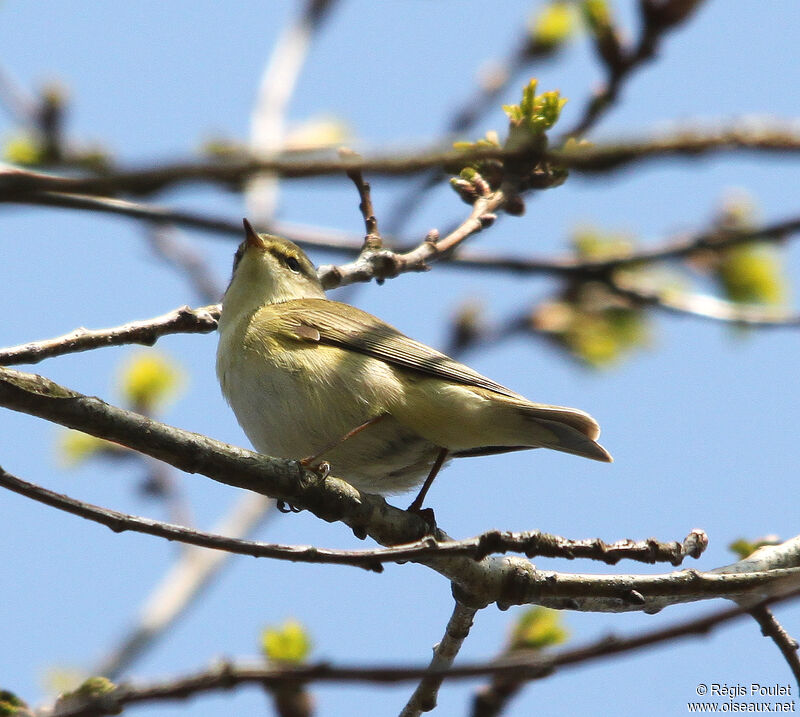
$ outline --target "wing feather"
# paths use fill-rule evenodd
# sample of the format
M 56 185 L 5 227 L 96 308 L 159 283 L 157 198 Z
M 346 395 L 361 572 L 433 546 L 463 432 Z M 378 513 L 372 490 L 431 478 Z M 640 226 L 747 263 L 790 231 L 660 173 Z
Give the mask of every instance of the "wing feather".
M 416 373 L 483 389 L 527 402 L 523 397 L 442 353 L 409 338 L 397 329 L 369 314 L 354 307 L 325 299 L 305 299 L 297 301 L 289 301 L 264 307 L 274 312 L 274 320 L 283 331 L 292 335 L 297 339 L 338 347 L 367 355 Z

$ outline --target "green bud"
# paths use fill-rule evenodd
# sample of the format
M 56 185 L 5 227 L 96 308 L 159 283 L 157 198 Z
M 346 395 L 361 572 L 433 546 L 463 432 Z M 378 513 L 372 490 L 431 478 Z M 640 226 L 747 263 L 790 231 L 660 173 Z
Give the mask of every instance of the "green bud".
M 310 638 L 304 627 L 297 620 L 289 619 L 280 626 L 272 628 L 267 628 L 263 631 L 261 641 L 262 651 L 269 661 L 296 664 L 301 664 L 305 662 L 312 646 Z
M 561 0 L 556 0 L 548 5 L 536 16 L 531 24 L 531 40 L 534 48 L 553 49 L 568 39 L 574 30 L 574 16 L 571 3 Z
M 610 30 L 612 25 L 611 12 L 606 0 L 583 0 L 580 7 L 585 22 L 590 31 L 595 35 L 604 34 Z
M 751 303 L 769 305 L 779 305 L 785 303 L 788 292 L 787 281 L 784 274 L 782 260 L 774 246 L 758 242 L 753 242 L 728 248 L 721 252 L 719 265 L 717 269 L 717 277 L 727 299 L 739 303 Z
M 160 406 L 175 394 L 179 387 L 183 376 L 181 371 L 174 362 L 155 351 L 136 353 L 123 368 L 120 378 L 120 383 L 123 394 L 129 403 L 138 410 L 148 412 Z
M 513 629 L 509 644 L 509 650 L 527 649 L 532 650 L 539 650 L 562 644 L 568 640 L 569 633 L 563 624 L 562 614 L 558 611 L 537 606 L 527 610 L 521 615 Z

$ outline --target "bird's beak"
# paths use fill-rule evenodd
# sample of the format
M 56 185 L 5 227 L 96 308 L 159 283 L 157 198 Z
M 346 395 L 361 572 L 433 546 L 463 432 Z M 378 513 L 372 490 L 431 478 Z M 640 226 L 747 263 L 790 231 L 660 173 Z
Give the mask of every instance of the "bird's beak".
M 243 222 L 245 233 L 247 246 L 253 248 L 260 249 L 264 249 L 264 244 L 260 236 L 256 232 L 248 220 L 244 217 Z

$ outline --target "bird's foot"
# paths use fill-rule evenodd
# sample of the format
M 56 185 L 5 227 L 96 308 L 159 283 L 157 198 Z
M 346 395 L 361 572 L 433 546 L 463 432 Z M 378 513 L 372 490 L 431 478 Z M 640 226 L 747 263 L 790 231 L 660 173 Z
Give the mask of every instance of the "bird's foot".
M 298 462 L 305 468 L 316 473 L 323 480 L 330 474 L 331 466 L 327 461 L 322 461 L 316 464 L 316 456 L 306 458 L 302 459 Z
M 415 500 L 406 511 L 417 515 L 427 524 L 428 528 L 426 535 L 435 535 L 437 529 L 437 525 L 434 510 L 431 508 L 423 508 L 416 505 L 417 501 Z

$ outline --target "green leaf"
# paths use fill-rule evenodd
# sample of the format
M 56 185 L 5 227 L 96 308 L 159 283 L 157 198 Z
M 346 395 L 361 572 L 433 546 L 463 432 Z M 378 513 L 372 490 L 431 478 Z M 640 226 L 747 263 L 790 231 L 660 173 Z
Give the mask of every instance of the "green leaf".
M 761 547 L 780 544 L 781 540 L 776 536 L 771 535 L 752 540 L 744 538 L 740 538 L 728 545 L 728 549 L 735 553 L 739 559 L 745 559 Z
M 289 619 L 279 626 L 265 629 L 262 634 L 262 650 L 268 660 L 293 664 L 303 664 L 310 652 L 312 645 L 309 635 L 303 626 L 297 620 Z
M 114 447 L 115 445 L 104 440 L 76 430 L 66 430 L 61 433 L 58 448 L 60 462 L 66 468 L 74 468 L 104 450 Z

